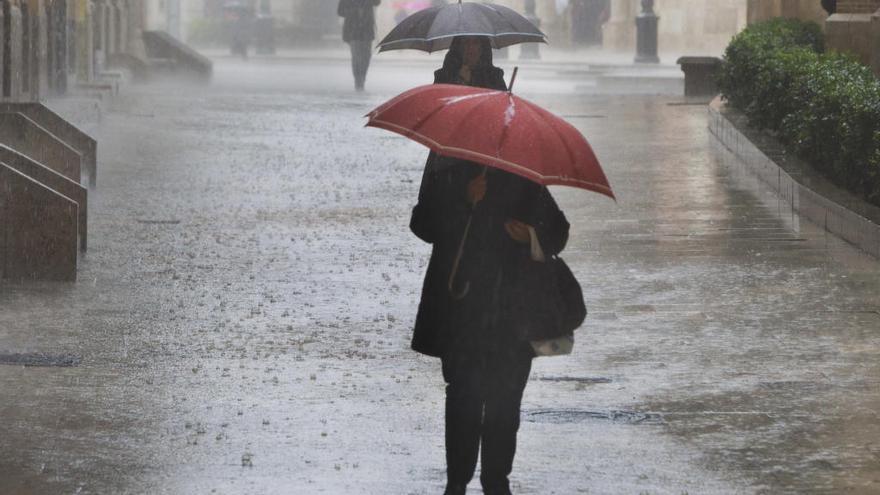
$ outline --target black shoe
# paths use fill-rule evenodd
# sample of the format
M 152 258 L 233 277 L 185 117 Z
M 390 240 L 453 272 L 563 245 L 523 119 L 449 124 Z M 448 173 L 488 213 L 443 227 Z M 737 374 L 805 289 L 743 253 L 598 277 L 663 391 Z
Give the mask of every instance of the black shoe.
M 447 485 L 443 495 L 466 495 L 466 485 Z
M 505 482 L 503 483 L 497 484 L 489 486 L 483 486 L 483 491 L 484 495 L 513 495 L 509 487 L 509 483 Z

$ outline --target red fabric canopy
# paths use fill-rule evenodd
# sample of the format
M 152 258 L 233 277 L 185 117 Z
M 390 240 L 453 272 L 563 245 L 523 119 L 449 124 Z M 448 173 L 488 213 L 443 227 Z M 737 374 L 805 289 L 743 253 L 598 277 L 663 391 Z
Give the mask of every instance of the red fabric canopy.
M 395 132 L 422 144 L 442 155 L 468 160 L 508 171 L 544 185 L 564 185 L 590 190 L 614 198 L 611 188 L 591 147 L 577 129 L 552 113 L 509 92 L 458 85 L 433 84 L 418 87 L 401 94 L 369 113 L 367 125 Z

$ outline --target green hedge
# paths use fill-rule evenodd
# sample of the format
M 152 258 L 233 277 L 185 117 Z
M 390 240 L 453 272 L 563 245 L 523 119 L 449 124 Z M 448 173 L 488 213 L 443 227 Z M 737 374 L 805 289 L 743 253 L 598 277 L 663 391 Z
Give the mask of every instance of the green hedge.
M 775 19 L 751 26 L 735 37 L 726 50 L 719 81 L 723 96 L 733 106 L 744 112 L 753 126 L 773 131 L 788 148 L 834 182 L 880 207 L 880 83 L 870 69 L 849 56 L 836 53 L 825 53 L 823 38 L 818 25 L 789 19 Z

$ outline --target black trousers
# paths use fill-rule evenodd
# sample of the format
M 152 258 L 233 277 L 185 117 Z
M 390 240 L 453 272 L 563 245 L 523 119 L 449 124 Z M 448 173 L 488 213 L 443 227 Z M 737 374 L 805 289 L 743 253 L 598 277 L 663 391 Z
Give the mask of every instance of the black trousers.
M 372 52 L 372 41 L 368 40 L 354 40 L 347 42 L 349 43 L 352 59 L 352 70 L 355 81 L 355 85 L 357 89 L 363 89 L 365 82 L 368 69 L 370 64 Z
M 523 348 L 515 350 L 477 353 L 470 355 L 453 355 L 442 359 L 443 376 L 446 382 L 446 452 L 448 485 L 447 493 L 463 493 L 464 488 L 473 477 L 479 452 L 481 461 L 480 481 L 486 494 L 510 494 L 508 477 L 511 471 L 516 450 L 516 438 L 520 422 L 521 399 L 529 376 L 533 352 L 527 343 Z

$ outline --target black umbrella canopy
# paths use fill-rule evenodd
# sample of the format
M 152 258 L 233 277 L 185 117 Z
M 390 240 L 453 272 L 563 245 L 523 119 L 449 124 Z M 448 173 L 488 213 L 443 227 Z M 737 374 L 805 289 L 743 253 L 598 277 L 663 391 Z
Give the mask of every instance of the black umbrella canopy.
M 453 38 L 457 36 L 485 36 L 490 38 L 492 46 L 497 49 L 524 42 L 546 42 L 546 36 L 533 24 L 520 14 L 508 7 L 486 3 L 462 2 L 424 9 L 409 16 L 394 28 L 378 45 L 380 52 L 389 50 L 410 49 L 432 52 L 449 48 Z

